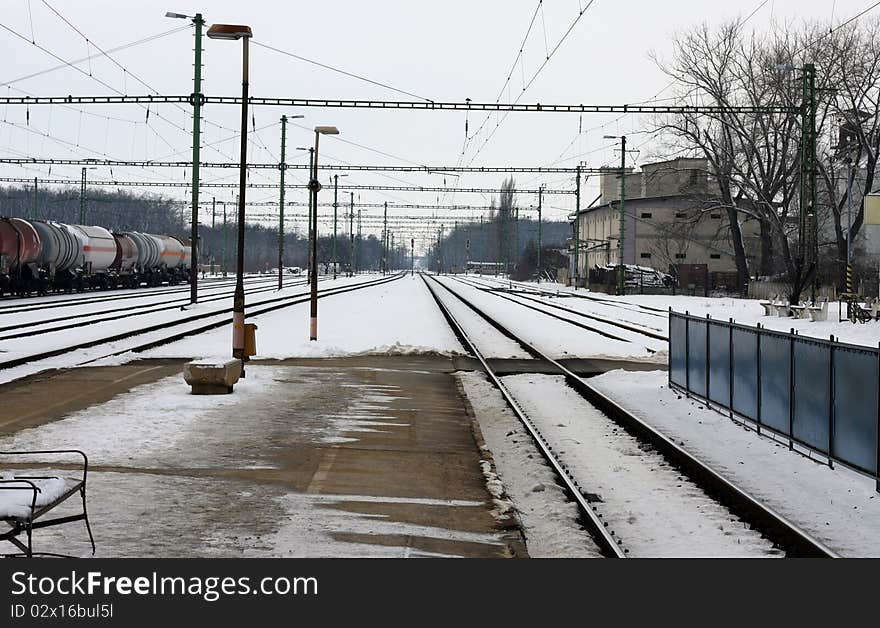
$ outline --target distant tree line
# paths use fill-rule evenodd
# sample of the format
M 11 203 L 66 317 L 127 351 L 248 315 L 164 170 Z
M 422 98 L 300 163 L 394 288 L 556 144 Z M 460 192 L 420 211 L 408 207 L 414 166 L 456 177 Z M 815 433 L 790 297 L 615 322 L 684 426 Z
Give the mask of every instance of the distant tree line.
M 191 210 L 189 204 L 158 195 L 129 193 L 124 191 L 96 190 L 89 188 L 87 196 L 84 224 L 103 226 L 113 232 L 136 231 L 190 238 Z M 69 224 L 80 224 L 80 198 L 78 192 L 38 188 L 36 198 L 32 187 L 0 187 L 0 216 L 56 221 Z M 208 267 L 213 262 L 219 270 L 225 257 L 227 269 L 234 270 L 236 261 L 237 211 L 228 206 L 225 231 L 220 213 L 209 224 L 199 225 L 200 249 L 200 263 Z M 249 272 L 265 270 L 277 267 L 279 238 L 277 227 L 246 223 L 244 269 Z M 354 257 L 358 270 L 377 270 L 381 268 L 382 241 L 374 235 L 355 236 Z M 308 267 L 308 236 L 290 228 L 284 238 L 284 266 Z M 351 242 L 348 233 L 340 229 L 337 234 L 337 258 L 342 268 L 351 263 Z M 319 235 L 317 246 L 319 263 L 331 262 L 333 253 L 333 235 Z M 408 247 L 399 246 L 388 254 L 388 266 L 408 266 L 409 256 Z
M 477 221 L 452 221 L 452 225 L 444 225 L 445 234 L 434 238 L 426 256 L 429 269 L 435 271 L 439 268 L 446 272 L 463 272 L 468 261 L 497 262 L 507 268 L 510 273 L 531 275 L 536 271 L 538 231 L 537 213 L 532 209 L 527 210 L 517 207 L 515 193 L 515 182 L 512 177 L 503 181 L 499 199 L 492 199 L 488 216 Z M 542 265 L 549 273 L 561 261 L 548 253 L 553 250 L 564 248 L 571 235 L 571 225 L 567 222 L 542 220 L 541 229 L 542 250 L 546 250 L 549 255 L 542 254 Z

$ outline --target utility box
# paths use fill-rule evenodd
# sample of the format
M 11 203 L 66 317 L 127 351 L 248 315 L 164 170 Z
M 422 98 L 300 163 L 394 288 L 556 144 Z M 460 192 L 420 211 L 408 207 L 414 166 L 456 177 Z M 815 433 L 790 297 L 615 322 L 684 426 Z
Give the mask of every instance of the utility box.
M 244 323 L 244 353 L 245 359 L 257 354 L 257 326 L 253 323 Z
M 246 323 L 244 326 L 244 348 L 243 348 L 245 359 L 250 357 L 256 355 L 256 333 L 257 325 L 252 323 Z

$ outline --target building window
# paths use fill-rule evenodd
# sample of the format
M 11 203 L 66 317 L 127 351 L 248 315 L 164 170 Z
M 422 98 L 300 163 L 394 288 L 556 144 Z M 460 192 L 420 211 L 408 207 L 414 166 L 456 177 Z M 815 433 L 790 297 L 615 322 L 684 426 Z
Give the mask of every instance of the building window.
M 715 253 L 711 254 L 710 253 L 710 258 L 713 259 L 720 259 L 722 255 Z
M 641 218 L 645 219 L 649 219 L 652 218 L 652 213 L 650 212 L 642 212 L 641 214 Z
M 687 216 L 686 212 L 676 212 L 675 214 L 675 218 L 686 218 Z
M 650 259 L 651 257 L 651 253 L 641 253 L 640 256 L 643 259 Z
M 674 256 L 678 259 L 684 259 L 686 258 L 686 254 L 682 253 L 678 253 Z

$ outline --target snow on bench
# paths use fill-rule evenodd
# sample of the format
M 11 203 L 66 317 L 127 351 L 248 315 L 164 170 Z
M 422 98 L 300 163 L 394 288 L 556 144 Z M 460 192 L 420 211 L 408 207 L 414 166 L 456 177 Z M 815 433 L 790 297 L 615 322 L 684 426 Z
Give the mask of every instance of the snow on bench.
M 88 459 L 84 452 L 77 450 L 46 450 L 42 451 L 0 451 L 0 459 L 11 458 L 20 464 L 20 457 L 38 457 L 37 461 L 42 466 L 46 458 L 74 455 L 82 458 L 80 477 L 74 478 L 51 475 L 38 475 L 39 472 L 27 471 L 16 473 L 9 470 L 0 471 L 0 520 L 6 523 L 10 529 L 0 533 L 0 541 L 7 541 L 21 551 L 9 556 L 25 556 L 30 557 L 34 555 L 32 542 L 33 530 L 81 520 L 85 522 L 92 548 L 92 554 L 95 554 L 95 545 L 86 510 L 86 484 L 88 469 Z M 45 515 L 77 493 L 82 498 L 82 513 L 45 519 Z M 17 538 L 24 533 L 27 539 L 26 544 Z M 56 554 L 42 553 L 46 555 L 60 555 Z

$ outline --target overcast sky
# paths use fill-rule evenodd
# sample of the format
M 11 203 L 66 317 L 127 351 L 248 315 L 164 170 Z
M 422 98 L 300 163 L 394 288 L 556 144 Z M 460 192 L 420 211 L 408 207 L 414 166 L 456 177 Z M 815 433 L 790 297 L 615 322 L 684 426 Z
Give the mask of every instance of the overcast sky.
M 522 103 L 621 104 L 648 100 L 669 83 L 648 55 L 669 56 L 669 35 L 698 22 L 714 23 L 750 14 L 749 27 L 762 30 L 773 20 L 846 20 L 874 3 L 869 0 L 666 0 L 544 0 L 517 0 L 418 2 L 403 0 L 325 0 L 318 2 L 143 0 L 139 2 L 66 0 L 6 0 L 0 22 L 3 96 L 39 95 L 186 94 L 192 93 L 193 31 L 189 21 L 164 18 L 166 10 L 192 15 L 202 10 L 206 21 L 251 25 L 250 95 L 270 97 L 412 100 L 417 98 L 328 70 L 261 46 L 271 46 L 372 80 L 425 99 L 448 101 L 511 102 L 519 96 Z M 252 107 L 249 162 L 279 162 L 281 114 L 305 115 L 288 126 L 288 163 L 308 161 L 296 147 L 311 145 L 314 125 L 336 124 L 342 135 L 321 142 L 321 163 L 507 166 L 576 165 L 580 160 L 592 168 L 616 162 L 614 143 L 602 136 L 627 134 L 642 153 L 630 156 L 634 166 L 644 162 L 651 148 L 640 132 L 648 121 L 633 115 L 511 113 L 507 116 L 474 112 Z M 191 158 L 191 108 L 186 105 L 150 106 L 150 112 L 138 105 L 39 106 L 25 107 L 1 105 L 0 154 L 9 157 L 104 158 L 128 160 L 187 160 Z M 204 39 L 203 92 L 208 95 L 240 95 L 241 43 Z M 237 161 L 238 147 L 237 134 L 240 108 L 211 104 L 204 109 L 203 161 Z M 498 188 L 504 175 L 452 175 L 407 173 L 353 173 L 340 184 Z M 356 195 L 356 203 L 488 205 L 490 194 L 362 191 Z M 191 173 L 171 168 L 101 168 L 88 172 L 93 180 L 190 181 Z M 574 188 L 573 176 L 519 174 L 517 187 Z M 480 212 L 390 208 L 389 214 L 434 216 L 446 224 L 478 216 Z M 550 196 L 545 202 L 547 219 L 563 219 L 574 204 L 573 196 Z M 0 177 L 48 177 L 49 166 L 0 166 Z M 51 178 L 67 179 L 78 190 L 80 167 L 52 166 Z M 237 182 L 236 170 L 202 170 L 202 181 Z M 234 200 L 235 190 L 202 188 L 202 199 Z M 277 189 L 250 189 L 248 201 L 278 201 Z M 278 171 L 254 170 L 249 182 L 278 183 Z M 147 189 L 183 200 L 191 194 L 187 188 Z M 277 216 L 277 206 L 248 208 L 252 218 Z M 540 73 L 540 66 L 584 8 L 584 13 Z M 584 205 L 597 194 L 597 184 L 591 180 L 584 185 Z M 291 189 L 286 199 L 305 202 L 306 190 Z M 100 52 L 163 35 L 104 57 Z M 507 78 L 534 15 L 521 58 Z M 304 183 L 303 171 L 292 171 L 287 182 Z M 517 204 L 527 207 L 537 199 L 521 193 Z M 92 56 L 89 60 L 49 72 L 45 70 Z M 327 180 L 320 201 L 333 200 Z M 463 153 L 466 119 L 472 136 Z M 537 72 L 537 76 L 524 94 L 521 89 Z M 364 209 L 377 217 L 381 209 Z

